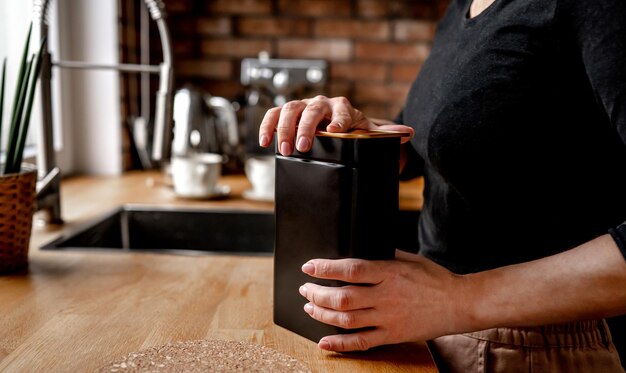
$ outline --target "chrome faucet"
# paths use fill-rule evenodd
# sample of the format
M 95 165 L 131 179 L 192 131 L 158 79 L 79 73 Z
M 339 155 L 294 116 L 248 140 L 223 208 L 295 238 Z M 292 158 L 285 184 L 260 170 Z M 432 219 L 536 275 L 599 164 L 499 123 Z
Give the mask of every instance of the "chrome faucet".
M 169 30 L 165 21 L 166 16 L 164 0 L 144 0 L 151 17 L 157 24 L 163 52 L 163 61 L 160 65 L 137 64 L 97 64 L 79 61 L 53 61 L 47 46 L 42 53 L 42 67 L 40 79 L 40 90 L 42 106 L 42 118 L 38 143 L 37 164 L 39 179 L 37 187 L 37 210 L 44 210 L 48 212 L 47 222 L 58 224 L 63 222 L 61 215 L 60 202 L 60 186 L 61 172 L 56 163 L 53 142 L 52 105 L 51 83 L 52 67 L 80 69 L 94 69 L 115 70 L 121 72 L 159 74 L 159 88 L 156 94 L 155 122 L 152 152 L 153 161 L 169 160 L 171 148 L 173 123 L 172 116 L 173 88 L 173 62 Z M 48 36 L 48 8 L 51 0 L 34 0 L 34 21 L 40 24 L 41 38 Z

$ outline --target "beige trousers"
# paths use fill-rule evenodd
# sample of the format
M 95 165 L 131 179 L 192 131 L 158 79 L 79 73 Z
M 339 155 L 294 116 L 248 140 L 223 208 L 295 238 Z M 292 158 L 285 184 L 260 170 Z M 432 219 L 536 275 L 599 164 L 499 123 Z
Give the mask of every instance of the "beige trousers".
M 440 337 L 428 342 L 429 349 L 441 373 L 477 373 L 524 372 L 528 373 L 579 372 L 624 373 L 618 354 L 612 342 L 608 327 L 604 319 L 565 324 L 523 328 L 497 328 L 471 333 Z

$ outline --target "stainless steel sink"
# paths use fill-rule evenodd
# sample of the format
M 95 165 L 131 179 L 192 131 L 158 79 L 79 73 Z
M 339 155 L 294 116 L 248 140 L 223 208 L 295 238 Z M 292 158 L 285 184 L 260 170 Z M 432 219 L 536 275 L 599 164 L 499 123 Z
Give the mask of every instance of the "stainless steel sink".
M 274 240 L 274 215 L 270 212 L 257 212 L 234 210 L 212 210 L 169 208 L 150 206 L 142 206 L 124 205 L 81 227 L 41 247 L 44 250 L 99 250 L 127 252 L 157 252 L 177 254 L 200 255 L 214 253 L 269 255 L 273 252 Z

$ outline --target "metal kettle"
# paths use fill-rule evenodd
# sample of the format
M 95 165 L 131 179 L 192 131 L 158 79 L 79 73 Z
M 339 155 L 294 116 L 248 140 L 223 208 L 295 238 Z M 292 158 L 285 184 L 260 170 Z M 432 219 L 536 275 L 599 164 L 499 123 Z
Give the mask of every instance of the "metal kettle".
M 239 143 L 238 123 L 234 107 L 230 101 L 221 97 L 215 97 L 197 88 L 188 86 L 178 90 L 174 97 L 173 111 L 174 123 L 174 137 L 172 145 L 172 156 L 188 156 L 194 153 L 216 153 L 225 157 L 224 164 L 236 156 Z

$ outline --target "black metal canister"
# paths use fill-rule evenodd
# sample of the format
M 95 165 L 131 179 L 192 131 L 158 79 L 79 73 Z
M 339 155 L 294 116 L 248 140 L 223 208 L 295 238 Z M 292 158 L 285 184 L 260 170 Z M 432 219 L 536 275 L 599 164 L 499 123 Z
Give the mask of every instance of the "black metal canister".
M 301 271 L 301 266 L 312 258 L 359 258 L 377 260 L 394 258 L 398 206 L 400 133 L 381 131 L 355 131 L 341 134 L 318 132 L 311 150 L 305 153 L 296 152 L 291 156 L 276 155 L 276 184 L 275 188 L 276 234 L 274 264 L 274 323 L 316 342 L 325 335 L 353 332 L 316 321 L 302 310 L 307 301 L 298 292 L 299 287 L 308 281 L 328 286 L 341 286 L 346 284 L 339 282 L 312 278 Z

